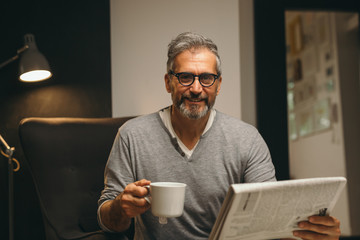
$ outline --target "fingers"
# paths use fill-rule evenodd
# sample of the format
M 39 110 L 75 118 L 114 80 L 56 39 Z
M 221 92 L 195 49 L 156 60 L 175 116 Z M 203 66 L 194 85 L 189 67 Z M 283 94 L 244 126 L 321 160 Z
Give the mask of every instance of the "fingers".
M 133 195 L 124 191 L 122 194 L 121 199 L 122 202 L 125 203 L 129 204 L 135 207 L 147 207 L 146 202 L 147 204 L 147 202 L 143 196 L 138 197 L 140 196 Z M 145 194 L 144 196 L 146 196 Z
M 294 231 L 293 235 L 296 237 L 306 240 L 318 239 L 327 240 L 332 240 L 332 238 L 328 238 L 328 236 L 326 235 L 321 234 L 313 232 L 307 231 Z
M 143 214 L 150 206 L 144 198 L 141 198 L 135 197 L 129 194 L 122 193 L 121 200 L 121 209 L 122 207 L 124 213 L 127 217 L 132 218 L 140 214 Z
M 309 217 L 309 222 L 314 224 L 318 224 L 328 226 L 335 226 L 339 227 L 340 225 L 340 221 L 334 217 L 330 216 L 313 216 Z
M 146 196 L 148 193 L 148 189 L 142 186 L 144 186 L 149 185 L 151 182 L 147 180 L 144 179 L 131 183 L 125 187 L 124 191 L 126 194 L 130 194 L 134 196 L 139 197 L 141 198 Z
M 121 208 L 122 208 L 124 213 L 126 216 L 131 218 L 143 213 L 147 210 L 149 209 L 150 205 L 144 198 L 148 193 L 148 189 L 142 186 L 144 186 L 149 185 L 151 182 L 147 180 L 143 179 L 142 180 L 132 183 L 126 186 L 122 194 L 119 195 L 120 199 Z
M 298 226 L 306 231 L 300 230 L 302 231 L 294 231 L 294 236 L 299 237 L 303 239 L 339 239 L 340 233 L 341 235 L 340 228 L 340 222 L 336 218 L 329 216 L 311 216 L 310 218 L 309 216 L 309 221 L 299 222 Z
M 140 180 L 133 183 L 137 186 L 145 186 L 150 184 L 151 182 L 151 181 L 144 179 Z

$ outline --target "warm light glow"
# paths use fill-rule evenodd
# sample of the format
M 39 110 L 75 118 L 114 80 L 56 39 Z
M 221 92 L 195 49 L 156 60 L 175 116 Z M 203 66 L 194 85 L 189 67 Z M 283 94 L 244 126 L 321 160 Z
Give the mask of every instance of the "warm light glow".
M 49 71 L 45 70 L 33 70 L 35 71 L 30 71 L 25 73 L 20 76 L 20 80 L 26 82 L 33 82 L 45 80 L 51 77 L 52 75 L 53 74 Z

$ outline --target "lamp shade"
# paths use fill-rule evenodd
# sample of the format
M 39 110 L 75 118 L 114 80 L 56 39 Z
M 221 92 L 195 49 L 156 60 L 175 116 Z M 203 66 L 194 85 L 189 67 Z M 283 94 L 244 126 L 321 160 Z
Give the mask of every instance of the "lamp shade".
M 24 36 L 25 44 L 29 48 L 21 55 L 19 67 L 19 80 L 27 82 L 32 82 L 45 80 L 51 77 L 52 75 L 49 64 L 44 55 L 39 51 L 35 42 L 34 34 L 27 34 Z

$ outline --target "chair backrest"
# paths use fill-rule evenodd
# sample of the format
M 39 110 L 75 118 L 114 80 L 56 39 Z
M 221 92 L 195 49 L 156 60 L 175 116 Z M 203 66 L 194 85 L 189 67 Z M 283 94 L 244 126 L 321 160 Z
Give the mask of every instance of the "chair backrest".
M 92 232 L 99 230 L 96 217 L 98 200 L 104 183 L 103 172 L 116 134 L 119 127 L 132 117 L 124 118 L 27 118 L 22 120 L 19 127 L 20 138 L 24 153 L 34 180 L 44 220 L 47 239 L 56 239 L 56 237 L 63 239 L 81 238 Z

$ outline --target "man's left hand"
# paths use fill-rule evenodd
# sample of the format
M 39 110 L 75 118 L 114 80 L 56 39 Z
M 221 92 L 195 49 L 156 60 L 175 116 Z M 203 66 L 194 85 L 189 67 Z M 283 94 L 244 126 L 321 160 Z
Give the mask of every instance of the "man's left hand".
M 310 240 L 311 239 L 338 240 L 341 233 L 340 228 L 340 221 L 334 217 L 330 216 L 312 216 L 308 218 L 308 221 L 299 222 L 298 225 L 302 230 L 297 230 L 293 232 L 294 236 L 304 239 Z

